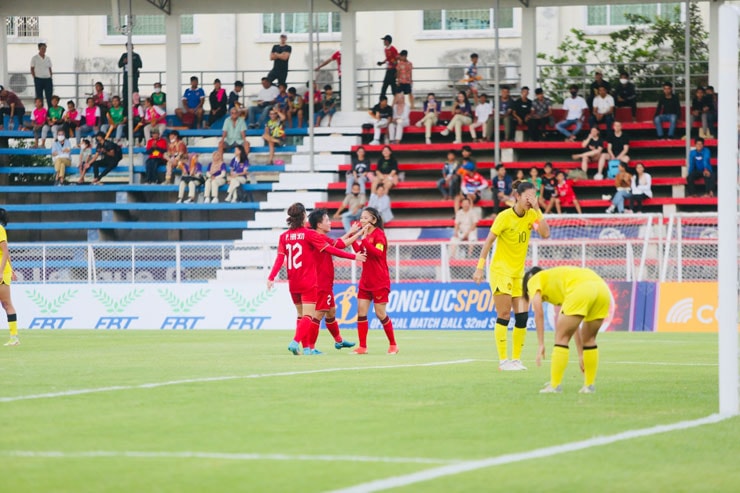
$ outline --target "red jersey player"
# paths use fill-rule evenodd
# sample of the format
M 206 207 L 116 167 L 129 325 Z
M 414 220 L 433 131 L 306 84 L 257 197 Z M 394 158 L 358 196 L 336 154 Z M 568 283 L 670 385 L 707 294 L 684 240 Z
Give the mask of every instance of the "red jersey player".
M 334 276 L 334 263 L 331 255 L 326 252 L 317 253 L 316 264 L 318 287 L 315 319 L 319 322 L 325 318 L 327 329 L 335 339 L 335 349 L 349 348 L 354 347 L 356 343 L 343 340 L 335 318 L 336 308 L 333 292 Z M 321 235 L 327 235 L 331 229 L 331 222 L 326 209 L 315 209 L 308 215 L 308 221 L 311 228 Z M 337 240 L 327 239 L 330 245 L 343 250 L 347 244 L 351 244 L 363 234 L 359 226 L 353 226 L 352 230 Z M 309 345 L 312 354 L 322 354 L 314 347 L 319 334 L 319 324 L 312 324 Z
M 378 210 L 368 207 L 363 210 L 360 219 L 363 236 L 351 245 L 356 252 L 364 252 L 367 256 L 366 262 L 363 266 L 358 288 L 358 328 L 359 346 L 353 352 L 357 354 L 367 354 L 367 346 L 368 323 L 367 316 L 371 302 L 373 302 L 376 315 L 380 321 L 390 344 L 388 354 L 398 354 L 392 323 L 386 312 L 386 308 L 390 291 L 390 277 L 387 262 L 387 240 L 383 230 L 383 221 Z
M 317 292 L 316 255 L 320 252 L 325 252 L 348 259 L 365 260 L 365 255 L 361 253 L 353 254 L 340 250 L 328 244 L 326 237 L 315 232 L 305 227 L 306 215 L 305 207 L 299 202 L 289 206 L 287 222 L 290 229 L 280 236 L 278 247 L 277 256 L 267 283 L 268 289 L 272 289 L 275 279 L 283 264 L 287 259 L 287 271 L 290 293 L 297 310 L 299 318 L 294 339 L 289 343 L 288 350 L 298 356 L 299 343 L 304 342 L 304 354 L 311 354 L 308 344 L 312 322 L 318 324 L 314 317 Z

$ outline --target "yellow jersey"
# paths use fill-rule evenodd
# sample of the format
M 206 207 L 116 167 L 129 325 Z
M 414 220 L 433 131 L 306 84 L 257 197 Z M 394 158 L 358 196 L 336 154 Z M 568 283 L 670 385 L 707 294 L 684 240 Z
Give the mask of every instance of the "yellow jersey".
M 530 237 L 535 223 L 542 218 L 542 213 L 529 208 L 522 217 L 518 216 L 512 207 L 498 214 L 490 230 L 496 236 L 495 251 L 490 266 L 491 274 L 515 278 L 523 278 L 526 259 Z
M 12 273 L 12 268 L 9 256 L 7 262 L 5 265 L 2 275 L 2 279 L 8 278 Z M 5 242 L 7 243 L 7 234 L 5 228 L 0 224 L 0 243 Z
M 530 298 L 539 290 L 543 301 L 556 305 L 562 306 L 566 298 L 576 292 L 577 288 L 582 287 L 593 282 L 605 283 L 602 278 L 591 269 L 571 266 L 562 266 L 544 270 L 534 275 L 527 283 L 527 291 Z M 596 295 L 596 290 L 589 287 L 589 292 Z

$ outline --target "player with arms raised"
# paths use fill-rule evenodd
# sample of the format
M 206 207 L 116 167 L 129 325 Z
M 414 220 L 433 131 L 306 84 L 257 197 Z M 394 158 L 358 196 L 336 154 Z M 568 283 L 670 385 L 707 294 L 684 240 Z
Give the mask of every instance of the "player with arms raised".
M 522 281 L 525 271 L 525 263 L 532 230 L 536 229 L 542 238 L 549 238 L 550 231 L 539 207 L 534 186 L 531 182 L 521 182 L 516 189 L 518 195 L 514 206 L 497 215 L 485 242 L 473 278 L 476 283 L 480 283 L 484 277 L 484 268 L 488 254 L 494 243 L 498 239 L 490 266 L 490 286 L 493 293 L 497 317 L 494 333 L 499 359 L 499 370 L 511 371 L 526 370 L 521 361 L 521 353 L 526 337 L 528 313 L 528 305 L 522 291 Z M 514 308 L 515 320 L 513 335 L 512 359 L 508 361 L 507 333 L 512 307 Z
M 364 261 L 366 256 L 362 253 L 352 254 L 341 250 L 329 245 L 325 236 L 305 227 L 306 215 L 305 207 L 300 202 L 289 206 L 287 222 L 290 229 L 280 235 L 276 260 L 269 276 L 267 285 L 269 290 L 273 288 L 275 278 L 283 265 L 287 260 L 287 274 L 291 296 L 299 317 L 294 338 L 287 349 L 295 355 L 299 355 L 299 342 L 304 344 L 304 354 L 312 354 L 308 344 L 312 322 L 318 324 L 314 317 L 317 298 L 317 288 L 316 255 L 320 252 L 326 252 L 336 256 Z

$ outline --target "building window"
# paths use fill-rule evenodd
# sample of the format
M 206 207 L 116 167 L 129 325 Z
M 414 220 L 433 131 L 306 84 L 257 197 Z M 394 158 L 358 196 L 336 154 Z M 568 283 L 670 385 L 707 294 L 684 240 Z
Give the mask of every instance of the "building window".
M 601 26 L 623 26 L 631 24 L 627 18 L 627 14 L 640 15 L 650 18 L 663 17 L 675 21 L 681 20 L 681 3 L 666 3 L 664 4 L 643 4 L 621 5 L 609 5 L 587 6 L 587 25 L 592 27 Z
M 6 18 L 6 33 L 8 37 L 29 38 L 39 37 L 39 18 L 36 16 L 14 16 Z
M 494 9 L 477 9 L 475 10 L 424 10 L 423 15 L 423 31 L 469 31 L 492 30 L 494 27 Z M 514 26 L 514 8 L 501 8 L 499 11 L 499 28 L 504 29 L 512 29 Z
M 262 34 L 305 34 L 309 32 L 309 13 L 271 13 L 269 14 L 262 14 Z M 340 15 L 336 13 L 314 13 L 314 32 L 325 33 L 341 33 Z
M 165 15 L 138 15 L 134 17 L 134 23 L 133 36 L 165 36 Z M 181 35 L 192 35 L 194 31 L 192 15 L 181 15 Z M 113 23 L 112 16 L 108 15 L 106 19 L 107 29 L 107 35 L 110 36 L 120 35 L 121 33 L 115 27 Z

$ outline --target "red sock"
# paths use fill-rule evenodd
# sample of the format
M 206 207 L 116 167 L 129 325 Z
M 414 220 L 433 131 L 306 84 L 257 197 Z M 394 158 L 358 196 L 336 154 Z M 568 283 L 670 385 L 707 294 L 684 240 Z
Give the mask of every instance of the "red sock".
M 393 327 L 391 319 L 387 315 L 384 320 L 380 320 L 390 345 L 395 346 L 396 344 Z
M 357 326 L 358 330 L 359 346 L 365 348 L 367 348 L 368 323 L 367 316 L 358 316 L 358 322 Z
M 331 318 L 326 318 L 325 321 L 327 329 L 330 333 L 336 342 L 342 342 L 342 338 L 340 334 L 340 330 L 335 318 L 333 317 Z
M 299 337 L 300 333 L 301 316 L 296 319 L 295 333 L 293 341 L 300 343 L 301 342 L 301 338 Z
M 315 348 L 315 345 L 319 335 L 320 327 L 320 320 L 316 319 L 317 318 L 312 318 L 310 328 L 310 348 L 313 349 Z
M 297 338 L 301 343 L 304 349 L 309 348 L 310 344 L 311 325 L 312 317 L 306 315 L 302 317 L 299 323 Z

